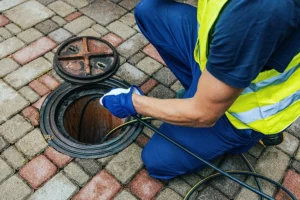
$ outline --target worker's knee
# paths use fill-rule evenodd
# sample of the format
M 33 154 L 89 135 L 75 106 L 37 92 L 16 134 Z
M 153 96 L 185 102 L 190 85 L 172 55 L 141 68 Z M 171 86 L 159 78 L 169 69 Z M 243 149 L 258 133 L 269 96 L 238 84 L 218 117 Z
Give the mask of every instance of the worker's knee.
M 137 5 L 134 11 L 134 13 L 136 21 L 141 22 L 143 22 L 148 19 L 151 19 L 151 17 L 147 17 L 154 13 L 155 13 L 155 11 L 156 3 L 155 3 L 151 0 L 144 0 L 137 4 Z

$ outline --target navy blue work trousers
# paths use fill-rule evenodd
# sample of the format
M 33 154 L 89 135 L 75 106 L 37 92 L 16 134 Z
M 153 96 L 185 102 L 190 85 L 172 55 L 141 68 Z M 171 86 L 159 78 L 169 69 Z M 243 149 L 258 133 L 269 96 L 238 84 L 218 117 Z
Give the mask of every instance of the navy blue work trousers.
M 201 73 L 199 65 L 194 59 L 193 51 L 197 40 L 197 12 L 196 8 L 186 4 L 176 2 L 172 0 L 142 0 L 137 6 L 135 10 L 135 16 L 137 24 L 143 34 L 155 47 L 167 65 L 182 84 L 187 91 L 184 98 L 188 98 L 193 97 L 197 89 L 197 84 Z M 196 128 L 177 126 L 166 123 L 163 123 L 159 130 L 201 157 L 209 161 L 227 152 L 236 153 L 246 152 L 262 138 L 263 134 L 250 130 L 239 130 L 232 126 L 224 114 L 216 123 L 213 127 L 207 128 Z M 142 159 L 151 177 L 162 179 L 170 179 L 183 174 L 196 172 L 206 167 L 203 163 L 155 133 L 143 150 L 142 155 Z

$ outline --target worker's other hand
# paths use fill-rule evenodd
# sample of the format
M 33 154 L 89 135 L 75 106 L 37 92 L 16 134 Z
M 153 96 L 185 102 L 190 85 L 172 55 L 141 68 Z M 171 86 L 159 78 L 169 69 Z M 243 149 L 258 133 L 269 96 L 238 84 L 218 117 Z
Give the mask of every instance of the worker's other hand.
M 132 100 L 132 93 L 136 94 L 143 95 L 142 91 L 136 86 L 132 85 L 130 88 L 126 89 L 121 88 L 113 89 L 104 95 L 100 100 L 100 104 L 106 108 L 115 116 L 120 118 L 124 118 L 129 116 L 132 115 L 136 115 L 137 113 L 134 107 Z

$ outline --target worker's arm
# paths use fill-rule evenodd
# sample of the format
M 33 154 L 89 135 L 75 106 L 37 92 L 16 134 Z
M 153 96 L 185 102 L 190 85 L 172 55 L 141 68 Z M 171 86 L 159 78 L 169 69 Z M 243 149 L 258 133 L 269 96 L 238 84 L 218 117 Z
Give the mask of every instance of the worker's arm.
M 146 116 L 150 116 L 172 124 L 195 127 L 208 127 L 214 125 L 218 118 L 222 116 L 228 109 L 240 94 L 244 90 L 242 89 L 234 88 L 220 81 L 213 76 L 205 69 L 198 83 L 198 88 L 194 97 L 189 99 L 159 99 L 133 94 L 132 97 L 133 104 L 137 112 Z

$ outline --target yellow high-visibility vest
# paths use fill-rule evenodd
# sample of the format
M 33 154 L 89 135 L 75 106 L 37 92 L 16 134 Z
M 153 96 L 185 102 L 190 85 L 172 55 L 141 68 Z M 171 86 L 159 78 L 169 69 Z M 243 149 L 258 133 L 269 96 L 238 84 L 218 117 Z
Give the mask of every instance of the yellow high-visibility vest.
M 242 93 L 228 110 L 225 114 L 233 126 L 239 129 L 252 129 L 267 135 L 279 133 L 285 129 L 295 121 L 300 115 L 300 51 L 291 61 L 286 69 L 282 74 L 273 69 L 261 72 Z M 198 40 L 194 52 L 195 61 L 198 62 L 202 71 L 205 69 L 207 61 L 207 57 L 209 50 L 209 39 L 210 31 L 214 25 L 222 9 L 229 0 L 199 0 L 198 5 L 198 12 L 197 16 L 200 27 L 198 31 Z

